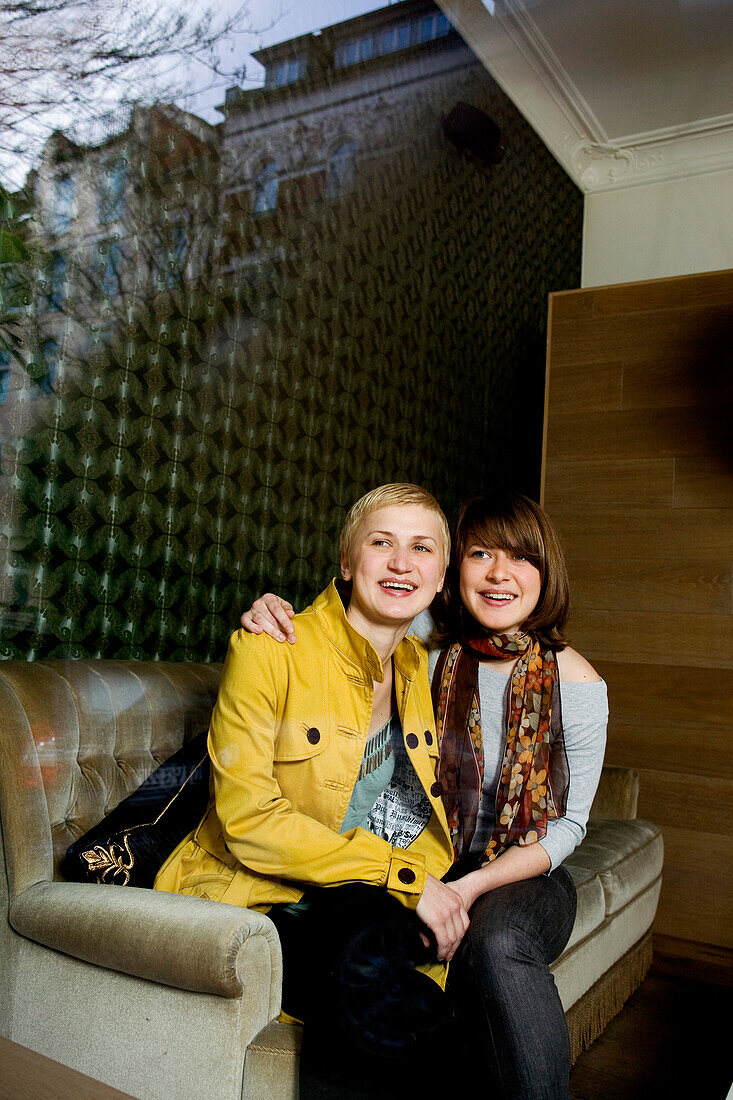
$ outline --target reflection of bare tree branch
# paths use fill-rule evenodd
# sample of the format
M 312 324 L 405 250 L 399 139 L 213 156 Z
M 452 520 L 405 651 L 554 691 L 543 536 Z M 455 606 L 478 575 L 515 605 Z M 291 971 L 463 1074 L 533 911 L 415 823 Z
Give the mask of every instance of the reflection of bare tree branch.
M 246 0 L 230 15 L 222 14 L 218 4 L 203 4 L 198 0 L 155 3 L 143 0 L 0 0 L 0 150 L 27 151 L 37 146 L 54 121 L 73 111 L 76 120 L 97 117 L 102 110 L 135 100 L 175 99 L 185 92 L 180 80 L 192 61 L 203 67 L 214 77 L 240 81 L 244 73 L 241 65 L 230 68 L 222 62 L 218 48 L 223 39 L 252 31 Z

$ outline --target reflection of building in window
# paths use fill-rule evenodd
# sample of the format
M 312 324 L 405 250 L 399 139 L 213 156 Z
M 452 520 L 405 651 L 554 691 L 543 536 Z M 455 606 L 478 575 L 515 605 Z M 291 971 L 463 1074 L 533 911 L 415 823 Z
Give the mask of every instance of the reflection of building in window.
M 409 47 L 411 35 L 411 24 L 406 22 L 398 26 L 392 27 L 382 33 L 377 38 L 376 51 L 378 55 L 388 54 Z
M 57 340 L 51 338 L 44 341 L 40 348 L 42 373 L 40 375 L 38 384 L 43 392 L 48 394 L 54 391 L 58 373 L 59 353 Z
M 331 27 L 256 51 L 252 57 L 265 68 L 265 88 L 227 88 L 221 132 L 222 162 L 230 167 L 222 198 L 224 243 L 220 253 L 224 266 L 242 268 L 292 248 L 294 223 L 333 215 L 328 206 L 340 206 L 340 196 L 356 195 L 356 183 L 363 184 L 365 202 L 377 163 L 405 145 L 401 134 L 409 130 L 415 92 L 419 81 L 430 87 L 439 80 L 447 83 L 438 110 L 452 97 L 460 100 L 465 72 L 479 64 L 433 0 L 404 0 Z M 285 65 L 302 58 L 302 78 L 285 89 L 277 84 L 296 74 Z M 264 288 L 258 285 L 257 294 L 264 297 Z
M 121 158 L 103 165 L 100 172 L 98 198 L 98 214 L 100 222 L 107 223 L 122 218 L 124 211 L 127 176 L 127 166 L 124 160 Z
M 9 352 L 5 350 L 0 350 L 0 405 L 5 404 L 8 399 L 10 388 L 10 379 L 11 373 L 10 369 L 11 359 Z
M 365 35 L 342 42 L 337 47 L 335 53 L 335 68 L 344 68 L 375 57 L 395 52 L 419 44 L 428 42 L 446 35 L 452 30 L 448 18 L 442 13 L 437 13 L 401 23 L 384 31 Z
M 292 84 L 303 76 L 305 71 L 305 63 L 303 59 L 286 59 L 275 64 L 268 68 L 266 79 L 266 87 L 278 87 Z
M 49 311 L 58 311 L 62 309 L 67 295 L 67 266 L 65 258 L 60 253 L 54 253 L 49 261 L 46 272 L 46 306 Z
M 258 173 L 255 181 L 252 206 L 252 213 L 261 214 L 274 211 L 277 205 L 279 163 L 273 160 L 265 164 Z
M 343 43 L 337 48 L 335 56 L 335 63 L 337 67 L 345 67 L 361 61 L 369 60 L 373 55 L 374 35 L 368 35 L 363 37 Z
M 352 140 L 347 140 L 340 143 L 332 152 L 328 160 L 326 182 L 326 194 L 331 197 L 348 190 L 353 184 L 355 169 L 355 161 L 356 145 Z
M 417 22 L 416 29 L 417 30 L 416 41 L 422 43 L 430 41 L 448 34 L 451 28 L 448 19 L 444 14 L 440 13 L 422 18 Z
M 97 246 L 101 276 L 101 291 L 103 296 L 109 299 L 117 297 L 120 292 L 119 265 L 120 257 L 120 246 L 119 241 L 112 239 L 105 241 L 100 241 Z
M 59 234 L 69 230 L 73 216 L 74 194 L 74 181 L 72 175 L 64 174 L 56 179 L 53 214 L 53 230 Z

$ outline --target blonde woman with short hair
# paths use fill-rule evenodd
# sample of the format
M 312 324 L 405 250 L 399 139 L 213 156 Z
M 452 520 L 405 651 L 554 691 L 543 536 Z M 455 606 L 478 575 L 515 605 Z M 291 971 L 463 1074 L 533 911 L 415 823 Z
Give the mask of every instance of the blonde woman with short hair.
M 424 646 L 406 635 L 413 618 L 428 607 L 443 586 L 450 545 L 446 520 L 433 496 L 417 486 L 393 483 L 374 490 L 352 506 L 341 534 L 341 575 L 294 620 L 300 642 L 292 647 L 240 630 L 231 637 L 209 734 L 214 796 L 203 820 L 169 857 L 156 878 L 155 888 L 267 911 L 279 930 L 284 956 L 283 1009 L 304 1022 L 299 1089 L 302 1097 L 403 1097 L 406 1089 L 431 1090 L 441 1073 L 434 1052 L 452 1026 L 443 987 L 446 967 L 469 923 L 461 897 L 442 881 L 454 857 L 436 770 L 437 746 Z

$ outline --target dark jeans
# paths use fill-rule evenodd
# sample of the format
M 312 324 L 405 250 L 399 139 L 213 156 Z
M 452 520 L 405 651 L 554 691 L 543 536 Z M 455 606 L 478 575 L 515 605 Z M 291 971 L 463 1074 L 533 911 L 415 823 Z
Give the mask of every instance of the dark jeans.
M 433 980 L 413 968 L 429 959 L 418 933 L 424 927 L 417 917 L 383 889 L 357 884 L 306 892 L 311 908 L 294 914 L 277 905 L 268 912 L 278 930 L 283 950 L 283 1009 L 305 1022 L 300 1059 L 300 1095 L 303 1100 L 404 1100 L 409 1094 L 427 1098 L 446 1096 L 448 1067 L 455 1049 L 454 1024 L 448 998 Z
M 561 866 L 550 874 L 503 886 L 480 897 L 470 911 L 470 926 L 449 971 L 449 992 L 454 1003 L 466 1055 L 476 1078 L 482 1082 L 482 1094 L 497 1100 L 569 1100 L 570 1047 L 564 1013 L 549 966 L 560 954 L 570 938 L 576 912 L 577 896 L 571 875 Z

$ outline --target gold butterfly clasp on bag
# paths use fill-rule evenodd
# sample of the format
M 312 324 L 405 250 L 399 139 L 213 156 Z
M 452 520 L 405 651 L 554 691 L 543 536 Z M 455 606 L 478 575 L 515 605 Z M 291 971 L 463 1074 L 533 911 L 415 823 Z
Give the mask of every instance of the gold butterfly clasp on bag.
M 130 871 L 134 865 L 134 856 L 129 846 L 127 834 L 123 834 L 123 844 L 114 841 L 106 848 L 100 845 L 84 851 L 82 856 L 88 866 L 91 873 L 95 874 L 98 882 L 104 884 L 112 883 L 126 887 L 130 878 Z

